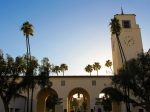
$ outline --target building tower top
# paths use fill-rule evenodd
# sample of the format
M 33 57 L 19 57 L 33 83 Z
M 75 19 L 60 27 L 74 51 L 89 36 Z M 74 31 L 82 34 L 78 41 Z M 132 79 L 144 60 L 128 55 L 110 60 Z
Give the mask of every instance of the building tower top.
M 121 15 L 124 15 L 122 7 L 121 8 Z

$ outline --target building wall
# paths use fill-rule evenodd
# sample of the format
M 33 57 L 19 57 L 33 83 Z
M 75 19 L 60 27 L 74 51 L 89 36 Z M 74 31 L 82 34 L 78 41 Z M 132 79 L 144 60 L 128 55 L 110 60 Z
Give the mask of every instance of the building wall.
M 68 111 L 68 97 L 71 92 L 75 89 L 77 90 L 76 93 L 78 92 L 82 93 L 84 91 L 79 91 L 83 89 L 89 94 L 89 103 L 90 101 L 88 112 L 90 112 L 91 109 L 94 109 L 96 100 L 95 98 L 99 98 L 99 95 L 101 92 L 105 87 L 109 87 L 109 85 L 111 82 L 111 80 L 109 76 L 50 76 L 50 79 L 53 83 L 52 89 L 57 93 L 59 98 L 64 98 L 61 100 L 62 102 L 63 109 L 67 109 Z M 16 99 L 12 99 L 10 104 L 9 107 L 12 108 L 13 108 L 13 112 L 15 112 L 15 109 L 20 109 L 20 112 L 24 112 L 25 105 L 25 99 L 24 97 L 20 97 Z M 33 112 L 38 112 L 37 107 L 38 97 L 43 98 L 41 97 L 45 98 L 45 101 L 46 101 L 46 97 L 50 94 L 47 94 L 47 96 L 44 96 L 44 90 L 42 94 L 38 94 L 41 92 L 41 88 L 38 86 L 37 85 L 34 91 L 33 104 Z M 111 112 L 120 112 L 121 109 L 121 112 L 126 112 L 126 108 L 123 102 L 122 102 L 120 106 L 115 103 L 112 104 L 113 108 L 114 111 Z M 0 98 L 0 110 L 3 112 L 4 112 L 4 109 L 2 100 Z M 133 108 L 133 107 L 131 108 L 132 112 L 138 112 L 139 107 Z M 61 86 L 61 82 L 62 80 L 65 81 L 65 86 Z M 96 81 L 96 86 L 92 86 L 92 82 L 93 80 Z M 27 93 L 24 93 L 21 95 L 26 96 L 27 96 Z M 45 107 L 44 103 L 46 103 L 44 102 L 40 103 L 43 104 Z M 44 109 L 39 112 L 43 112 L 42 111 L 44 112 Z M 81 87 L 82 89 L 80 89 Z M 31 95 L 31 92 L 30 93 Z M 30 99 L 31 101 L 31 98 Z M 26 112 L 26 109 L 25 111 Z
M 90 112 L 91 109 L 94 109 L 96 100 L 95 98 L 99 98 L 99 95 L 104 88 L 110 86 L 111 80 L 109 76 L 53 76 L 49 78 L 53 83 L 52 89 L 54 89 L 58 95 L 59 98 L 63 98 L 62 101 L 64 103 L 60 104 L 63 105 L 63 109 L 67 109 L 68 111 L 68 98 L 69 94 L 72 90 L 76 88 L 81 88 L 85 89 L 88 93 L 90 98 L 90 108 L 88 112 Z M 112 106 L 113 107 L 112 112 L 126 112 L 126 107 L 124 103 L 122 101 L 119 106 L 117 103 L 113 103 Z M 37 87 L 34 92 L 34 112 L 37 112 L 36 107 L 37 109 L 37 102 L 36 104 L 38 94 L 41 89 L 38 87 Z M 140 107 L 133 108 L 135 107 L 131 106 L 131 110 L 134 110 L 131 112 L 138 112 L 138 108 Z M 61 82 L 62 80 L 65 81 L 65 86 L 61 86 Z M 92 81 L 95 80 L 96 82 L 96 86 L 92 86 Z M 80 91 L 81 93 L 83 92 L 79 89 L 79 93 Z M 132 95 L 131 96 L 132 98 Z
M 72 89 L 73 90 L 75 88 L 82 88 L 86 90 L 89 94 L 90 98 L 90 109 L 94 109 L 94 105 L 96 101 L 95 98 L 99 98 L 99 95 L 103 89 L 109 85 L 111 81 L 110 77 L 106 76 L 51 76 L 50 79 L 53 83 L 52 89 L 54 89 L 57 93 L 59 98 L 63 98 L 62 102 L 63 102 L 62 104 L 64 109 L 67 109 L 67 102 L 68 96 Z M 41 90 L 40 87 L 39 88 L 38 85 L 34 91 L 34 107 L 33 105 L 34 112 L 35 112 L 35 111 L 37 107 L 36 101 L 38 100 L 37 97 L 40 90 Z M 96 86 L 92 86 L 92 80 L 95 80 L 96 82 Z M 62 80 L 65 81 L 65 86 L 61 86 L 61 82 Z M 24 94 L 25 96 L 28 94 Z
M 25 107 L 25 97 L 20 97 L 16 98 L 15 99 L 13 98 L 11 99 L 9 107 L 12 111 L 9 112 L 15 112 L 15 109 L 19 109 L 20 111 L 18 112 L 26 112 L 24 111 Z M 2 99 L 0 97 L 0 112 L 5 112 L 5 111 Z

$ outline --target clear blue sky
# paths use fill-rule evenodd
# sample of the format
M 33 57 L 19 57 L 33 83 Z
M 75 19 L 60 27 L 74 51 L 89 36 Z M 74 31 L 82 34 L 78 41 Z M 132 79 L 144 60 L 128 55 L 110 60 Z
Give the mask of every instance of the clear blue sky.
M 98 74 L 103 75 L 107 75 L 106 70 L 108 70 L 105 66 L 105 61 L 109 59 L 112 60 L 111 41 L 111 35 L 108 24 L 115 14 L 121 14 L 121 7 L 122 5 L 125 14 L 136 14 L 136 21 L 139 25 L 141 29 L 142 38 L 144 51 L 148 51 L 150 47 L 150 1 L 148 0 L 1 0 L 0 3 L 0 49 L 2 49 L 5 54 L 7 53 L 14 57 L 21 56 L 26 53 L 26 49 L 25 38 L 20 30 L 21 27 L 24 22 L 29 21 L 34 27 L 34 37 L 30 37 L 31 50 L 32 54 L 37 58 L 40 64 L 42 57 L 48 57 L 51 63 L 55 65 L 60 65 L 61 63 L 65 63 L 69 66 L 69 70 L 65 72 L 65 75 L 90 75 L 83 70 L 87 64 L 92 64 L 99 61 L 102 67 Z M 96 76 L 96 70 L 91 74 Z M 62 76 L 62 73 L 58 74 Z

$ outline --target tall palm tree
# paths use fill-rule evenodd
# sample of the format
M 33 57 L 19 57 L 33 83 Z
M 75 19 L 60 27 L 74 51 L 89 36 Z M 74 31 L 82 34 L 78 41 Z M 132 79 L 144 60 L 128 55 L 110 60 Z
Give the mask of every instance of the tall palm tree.
M 124 61 L 125 63 L 126 67 L 125 65 L 126 69 L 128 69 L 127 66 L 126 59 L 122 46 L 119 38 L 121 31 L 121 27 L 119 23 L 119 19 L 118 19 L 114 17 L 113 19 L 112 17 L 110 24 L 109 22 L 110 28 L 110 32 L 111 30 L 112 35 L 116 35 L 117 42 L 118 44 L 121 57 L 122 63 L 122 65 Z M 127 97 L 126 103 L 126 107 L 128 112 L 130 111 L 129 95 L 129 87 L 124 87 L 125 89 L 125 95 L 127 95 L 128 99 Z M 127 90 L 128 88 L 128 92 Z
M 63 77 L 64 75 L 64 71 L 68 70 L 68 66 L 66 64 L 62 63 L 60 66 L 60 69 L 63 73 Z
M 122 63 L 125 61 L 126 63 L 126 60 L 124 52 L 119 38 L 121 31 L 121 27 L 119 22 L 119 18 L 118 20 L 115 16 L 113 19 L 112 17 L 110 24 L 109 22 L 110 28 L 110 32 L 111 30 L 112 35 L 116 35 L 117 42 L 119 47 L 120 55 L 121 55 Z
M 34 33 L 33 29 L 33 25 L 31 24 L 27 21 L 25 22 L 24 22 L 21 28 L 21 30 L 26 38 L 26 42 L 27 54 L 27 70 L 28 72 L 28 68 L 29 58 L 31 61 L 31 54 L 30 47 L 29 36 L 33 36 L 33 31 Z M 29 111 L 29 86 L 28 88 L 28 93 L 27 106 L 27 112 Z M 32 91 L 31 102 L 33 99 L 33 88 Z M 32 108 L 32 101 L 31 103 L 31 110 Z M 25 74 L 28 75 L 30 74 Z
M 93 68 L 96 72 L 97 70 L 97 77 L 98 75 L 98 70 L 102 69 L 101 68 L 101 66 L 99 62 L 95 62 L 93 65 Z
M 58 73 L 60 72 L 60 67 L 59 66 L 55 66 L 52 71 L 56 73 L 58 77 Z
M 33 36 L 33 31 L 34 33 L 33 26 L 34 25 L 30 24 L 27 20 L 26 22 L 24 22 L 21 28 L 21 30 L 26 38 L 26 45 L 27 51 L 27 55 L 29 55 L 31 59 L 30 44 L 29 41 L 29 36 Z
M 91 71 L 92 73 L 93 69 L 92 65 L 88 64 L 85 68 L 85 71 L 89 73 L 90 73 L 90 77 L 91 75 Z

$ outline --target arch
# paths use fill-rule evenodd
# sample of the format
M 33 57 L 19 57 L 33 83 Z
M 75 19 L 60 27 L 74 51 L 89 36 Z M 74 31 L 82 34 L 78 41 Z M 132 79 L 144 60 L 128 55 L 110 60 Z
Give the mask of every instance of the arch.
M 73 89 L 69 92 L 68 97 L 68 109 L 69 111 L 67 112 L 70 112 L 70 101 L 73 95 L 79 92 L 79 93 L 84 95 L 87 99 L 88 103 L 87 101 L 88 105 L 87 103 L 87 111 L 90 112 L 90 97 L 88 92 L 84 89 L 80 87 L 77 87 Z
M 36 99 L 37 107 L 36 108 L 36 112 L 44 112 L 45 108 L 46 99 L 49 95 L 50 94 L 57 94 L 58 95 L 56 91 L 55 90 L 51 88 L 50 89 L 48 88 L 44 88 L 46 89 L 41 89 L 38 93 Z
M 112 111 L 115 112 L 116 111 L 121 112 L 121 103 L 119 104 L 116 102 L 114 101 L 111 103 L 112 107 Z M 99 99 L 100 97 L 100 95 L 103 94 L 101 98 L 102 98 L 105 93 L 107 93 L 108 96 L 111 91 L 112 93 L 112 89 L 114 88 L 110 87 L 106 87 L 108 88 L 104 88 L 99 95 Z M 111 99 L 111 97 L 109 96 L 106 97 Z

